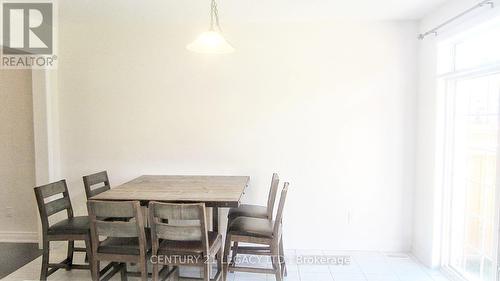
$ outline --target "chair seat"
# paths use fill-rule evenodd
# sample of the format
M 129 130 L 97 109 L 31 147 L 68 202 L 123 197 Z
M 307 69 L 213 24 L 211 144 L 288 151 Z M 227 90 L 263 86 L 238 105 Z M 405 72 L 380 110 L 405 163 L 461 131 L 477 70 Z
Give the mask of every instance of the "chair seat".
M 78 217 L 68 218 L 54 224 L 54 225 L 50 226 L 48 230 L 48 234 L 52 235 L 71 234 L 89 234 L 89 221 L 88 216 L 76 216 Z
M 158 250 L 158 254 L 166 255 L 179 254 L 200 254 L 204 251 L 203 246 L 201 241 L 177 241 L 163 240 L 160 244 Z M 215 254 L 222 244 L 222 237 L 220 234 L 213 232 L 208 232 L 209 254 Z
M 267 218 L 267 208 L 263 206 L 246 204 L 243 204 L 239 206 L 240 207 L 230 209 L 228 215 L 229 220 L 236 219 L 234 218 L 240 217 L 244 217 L 263 218 Z
M 247 236 L 255 237 L 272 238 L 273 236 L 273 229 L 274 225 L 273 221 L 267 219 L 244 217 L 240 217 L 233 220 L 233 221 L 229 227 L 228 231 L 232 234 Z
M 112 254 L 127 255 L 140 255 L 139 238 L 135 237 L 128 238 L 114 237 L 109 237 L 101 242 L 98 248 L 98 253 Z M 151 245 L 150 232 L 146 228 L 146 252 L 151 249 Z

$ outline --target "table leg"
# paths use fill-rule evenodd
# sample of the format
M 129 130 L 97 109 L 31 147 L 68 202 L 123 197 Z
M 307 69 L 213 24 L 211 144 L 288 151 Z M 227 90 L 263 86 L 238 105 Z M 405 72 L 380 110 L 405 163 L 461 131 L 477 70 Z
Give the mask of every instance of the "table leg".
M 212 220 L 213 218 L 212 227 L 212 231 L 216 233 L 219 233 L 219 209 L 217 207 L 213 207 L 212 210 Z

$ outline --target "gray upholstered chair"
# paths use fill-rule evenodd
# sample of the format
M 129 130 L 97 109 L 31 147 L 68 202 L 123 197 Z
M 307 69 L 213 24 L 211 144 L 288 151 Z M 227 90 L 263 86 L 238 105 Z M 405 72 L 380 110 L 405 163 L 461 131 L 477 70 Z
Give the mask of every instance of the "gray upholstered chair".
M 247 204 L 242 204 L 238 207 L 230 209 L 228 215 L 228 228 L 234 220 L 240 217 L 264 218 L 271 220 L 273 215 L 274 208 L 279 184 L 279 177 L 277 173 L 273 173 L 270 187 L 268 195 L 267 206 L 263 206 Z M 234 242 L 234 248 L 235 258 L 238 251 L 239 242 Z
M 289 183 L 285 183 L 282 191 L 276 216 L 274 220 L 246 217 L 241 217 L 234 219 L 232 223 L 228 228 L 224 250 L 224 260 L 227 261 L 231 248 L 231 242 L 238 242 L 254 244 L 258 244 L 260 246 L 248 246 L 236 248 L 232 248 L 232 252 L 233 259 L 224 269 L 224 276 L 227 276 L 228 271 L 232 272 L 237 271 L 272 274 L 274 274 L 278 281 L 282 281 L 286 273 L 286 266 L 284 262 L 284 256 L 282 234 L 282 222 L 284 206 L 286 199 Z M 238 253 L 249 255 L 263 255 L 271 256 L 273 269 L 242 267 L 238 267 L 236 257 Z
M 234 218 L 242 217 L 266 218 L 271 219 L 272 217 L 277 193 L 279 182 L 279 177 L 277 173 L 273 173 L 270 189 L 268 195 L 267 206 L 263 206 L 247 204 L 243 204 L 238 207 L 230 209 L 228 215 L 229 222 L 228 226 Z
M 92 197 L 108 190 L 110 190 L 110 183 L 108 177 L 107 171 L 102 171 L 102 172 L 91 174 L 92 175 L 83 176 L 83 180 L 87 199 L 89 199 Z
M 102 272 L 99 271 L 101 261 L 106 261 L 119 266 L 114 266 L 114 270 L 103 278 L 108 279 L 120 270 L 123 281 L 127 279 L 127 275 L 139 276 L 142 281 L 146 281 L 148 277 L 147 266 L 147 254 L 151 247 L 150 236 L 144 227 L 144 221 L 139 201 L 126 201 L 120 202 L 89 200 L 87 204 L 89 215 L 93 257 L 92 259 L 92 277 L 95 281 L 100 280 L 100 276 Z M 140 273 L 132 272 L 127 272 L 127 263 L 132 263 L 136 264 Z
M 61 268 L 68 270 L 75 269 L 90 269 L 90 265 L 81 265 L 73 264 L 74 252 L 86 252 L 89 258 L 91 255 L 91 251 L 89 225 L 89 220 L 87 216 L 74 216 L 71 202 L 65 180 L 56 182 L 41 186 L 35 187 L 34 190 L 41 219 L 43 239 L 43 253 L 40 280 L 46 280 L 48 276 Z M 49 263 L 50 241 L 68 241 L 67 258 L 60 263 Z M 55 223 L 50 224 L 49 217 L 64 211 L 66 212 L 66 218 Z M 74 248 L 74 241 L 84 240 L 86 248 Z
M 177 266 L 197 266 L 203 268 L 203 280 L 208 281 L 217 281 L 221 279 L 223 271 L 222 258 L 222 236 L 217 233 L 207 231 L 206 209 L 204 204 L 172 204 L 166 203 L 150 202 L 149 209 L 152 239 L 152 256 L 162 256 L 161 261 L 153 263 L 153 280 L 156 281 L 162 275 L 159 271 L 159 266 L 164 265 L 174 267 L 170 272 L 174 272 Z M 211 262 L 217 258 L 217 265 L 218 269 L 213 279 L 210 279 L 211 271 Z

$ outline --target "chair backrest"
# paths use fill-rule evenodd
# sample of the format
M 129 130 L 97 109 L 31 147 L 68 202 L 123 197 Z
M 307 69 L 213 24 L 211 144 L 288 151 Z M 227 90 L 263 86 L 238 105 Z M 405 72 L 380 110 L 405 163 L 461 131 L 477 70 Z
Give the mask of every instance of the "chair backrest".
M 267 215 L 269 219 L 272 219 L 273 215 L 274 207 L 278 191 L 279 183 L 279 177 L 277 173 L 273 173 L 270 189 L 268 196 L 267 209 Z
M 108 177 L 107 171 L 103 171 L 101 172 L 85 176 L 83 176 L 83 180 L 87 199 L 89 199 L 92 197 L 108 190 L 110 190 L 110 183 Z
M 144 254 L 146 250 L 146 239 L 144 227 L 144 221 L 139 201 L 107 201 L 89 200 L 87 203 L 90 225 L 92 245 L 94 251 L 96 254 L 100 243 L 99 237 L 114 238 L 138 238 L 140 247 L 141 254 Z
M 152 238 L 153 245 L 153 249 L 157 248 L 159 239 L 167 240 L 175 242 L 186 241 L 198 241 L 202 243 L 203 250 L 207 253 L 209 245 L 208 240 L 206 209 L 204 203 L 196 204 L 177 204 L 154 202 L 150 202 L 149 209 Z
M 274 237 L 279 237 L 282 227 L 282 221 L 283 217 L 284 207 L 286 200 L 288 189 L 289 183 L 285 182 L 282 190 L 280 198 L 277 212 L 274 225 L 273 233 Z
M 43 232 L 46 233 L 49 227 L 49 217 L 62 211 L 66 211 L 68 219 L 69 218 L 73 217 L 73 211 L 66 183 L 65 179 L 60 181 L 41 186 L 35 187 L 34 190 L 41 219 Z

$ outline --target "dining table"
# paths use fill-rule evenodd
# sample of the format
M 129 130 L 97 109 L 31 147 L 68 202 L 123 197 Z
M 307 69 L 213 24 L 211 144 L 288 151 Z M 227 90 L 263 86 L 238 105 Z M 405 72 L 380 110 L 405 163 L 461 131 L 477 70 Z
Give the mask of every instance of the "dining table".
M 238 207 L 249 181 L 249 176 L 223 176 L 201 175 L 142 175 L 132 180 L 90 198 L 92 200 L 129 201 L 140 201 L 142 206 L 146 206 L 152 201 L 171 203 L 204 203 L 206 207 L 212 208 L 212 231 L 219 232 L 219 208 L 225 208 Z

